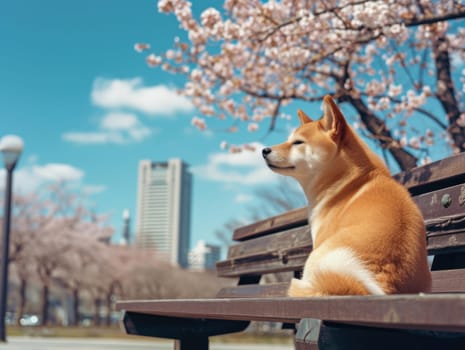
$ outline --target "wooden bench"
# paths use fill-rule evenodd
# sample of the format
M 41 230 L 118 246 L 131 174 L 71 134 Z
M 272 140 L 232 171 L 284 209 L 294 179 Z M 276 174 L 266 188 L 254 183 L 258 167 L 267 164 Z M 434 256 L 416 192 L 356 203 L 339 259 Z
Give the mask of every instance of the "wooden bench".
M 175 349 L 208 349 L 208 337 L 245 330 L 251 320 L 279 322 L 296 328 L 295 345 L 297 349 L 434 349 L 465 349 L 465 154 L 461 154 L 394 176 L 397 180 L 408 188 L 423 213 L 427 230 L 427 244 L 430 255 L 435 255 L 432 265 L 433 285 L 433 294 L 374 296 L 338 296 L 302 299 L 285 297 L 288 283 L 259 284 L 263 276 L 270 273 L 289 271 L 290 275 L 299 276 L 312 246 L 306 208 L 294 210 L 235 230 L 233 239 L 238 243 L 230 247 L 227 259 L 216 264 L 218 276 L 238 278 L 238 286 L 221 289 L 215 299 L 185 300 L 150 300 L 118 301 L 117 310 L 124 310 L 123 325 L 128 334 L 175 339 Z

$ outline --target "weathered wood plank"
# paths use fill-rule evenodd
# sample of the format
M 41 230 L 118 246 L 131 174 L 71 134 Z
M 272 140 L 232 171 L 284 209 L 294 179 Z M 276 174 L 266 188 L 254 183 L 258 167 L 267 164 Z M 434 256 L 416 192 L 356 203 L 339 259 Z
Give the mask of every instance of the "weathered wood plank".
M 465 292 L 465 269 L 456 269 L 454 270 L 448 270 L 432 271 L 432 282 L 433 280 L 432 288 L 432 292 L 436 293 L 440 293 Z
M 288 250 L 295 248 L 311 245 L 311 240 L 310 225 L 304 226 L 287 230 L 271 235 L 255 238 L 242 243 L 236 244 L 230 247 L 228 251 L 228 259 L 237 259 L 250 257 L 260 255 L 267 255 L 270 253 L 277 256 L 284 256 Z
M 465 182 L 465 153 L 461 153 L 441 160 L 394 175 L 393 177 L 407 188 L 413 194 L 417 194 L 444 187 L 455 185 Z
M 241 227 L 235 230 L 232 238 L 237 241 L 242 241 L 254 237 L 256 237 L 283 230 L 308 224 L 308 209 L 304 207 L 287 212 L 246 226 Z
M 249 285 L 229 287 L 222 288 L 217 295 L 218 298 L 253 298 L 280 297 L 284 297 L 287 295 L 287 291 L 289 284 L 287 281 L 282 283 L 271 284 L 265 285 Z
M 290 271 L 300 270 L 304 264 L 311 250 L 311 246 L 296 248 L 281 253 L 281 255 L 271 253 L 266 255 L 257 255 L 248 258 L 227 260 L 219 262 L 216 266 L 217 270 L 217 275 L 221 277 L 238 277 L 244 275 L 261 275 L 271 273 Z
M 465 251 L 465 232 L 459 233 L 451 233 L 442 235 L 434 236 L 428 238 L 428 251 L 430 255 L 443 254 L 449 252 Z
M 225 287 L 218 292 L 217 297 L 220 298 L 252 298 L 283 297 L 287 295 L 287 290 L 289 285 L 288 281 L 279 283 L 264 285 L 249 285 Z M 432 293 L 465 292 L 465 269 L 456 269 L 454 270 L 450 270 L 432 271 Z
M 217 263 L 217 274 L 222 277 L 237 277 L 243 275 L 259 275 L 276 272 L 301 270 L 312 248 L 310 227 L 308 225 L 269 235 L 247 240 L 231 247 L 228 254 L 228 259 Z M 429 254 L 442 254 L 465 249 L 465 217 L 460 214 L 426 220 L 427 240 L 427 247 Z
M 433 219 L 456 215 L 465 215 L 465 185 L 463 184 L 453 186 L 433 191 L 413 197 L 414 201 L 420 209 L 426 221 Z
M 250 239 L 244 242 L 236 244 L 229 249 L 228 255 L 228 259 L 217 263 L 216 267 L 218 276 L 225 277 L 237 277 L 243 275 L 259 275 L 277 272 L 298 270 L 303 265 L 311 250 L 312 246 L 310 227 L 307 225 L 302 227 L 296 228 L 266 236 Z
M 313 318 L 343 323 L 365 325 L 380 327 L 393 327 L 405 329 L 422 329 L 456 331 L 465 331 L 465 293 L 457 294 L 419 295 L 359 296 L 341 296 L 310 298 L 249 298 L 225 299 L 171 300 L 162 300 L 126 301 L 117 303 L 117 310 L 122 310 L 155 315 L 188 318 L 269 321 L 278 322 L 295 323 L 304 318 Z

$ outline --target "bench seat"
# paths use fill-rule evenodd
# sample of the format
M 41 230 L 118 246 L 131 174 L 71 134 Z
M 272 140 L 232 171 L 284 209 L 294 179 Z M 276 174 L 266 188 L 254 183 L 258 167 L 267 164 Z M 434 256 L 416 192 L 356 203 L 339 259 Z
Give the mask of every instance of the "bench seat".
M 123 309 L 128 313 L 143 313 L 151 315 L 220 320 L 266 321 L 288 323 L 298 323 L 301 319 L 310 318 L 321 319 L 334 322 L 385 328 L 414 329 L 423 329 L 454 332 L 465 332 L 465 293 L 449 293 L 443 294 L 368 296 L 338 296 L 311 298 L 290 298 L 286 297 L 268 298 L 249 298 L 245 299 L 235 298 L 224 299 L 218 298 L 213 299 L 171 300 L 149 300 L 127 301 L 118 304 L 119 309 Z
M 428 254 L 435 256 L 431 266 L 433 282 L 431 294 L 372 296 L 339 296 L 308 298 L 288 298 L 286 293 L 291 276 L 300 278 L 306 259 L 313 249 L 307 208 L 297 209 L 236 229 L 233 234 L 235 244 L 230 247 L 226 259 L 217 263 L 217 276 L 239 279 L 237 285 L 220 289 L 214 299 L 178 300 L 130 300 L 117 302 L 117 310 L 124 310 L 123 324 L 127 333 L 132 334 L 175 339 L 175 350 L 207 350 L 210 336 L 242 331 L 247 327 L 250 321 L 265 321 L 278 322 L 295 331 L 294 343 L 297 350 L 372 350 L 430 349 L 465 350 L 465 153 L 464 153 L 393 176 L 408 189 L 424 216 Z M 275 277 L 267 278 L 271 274 Z

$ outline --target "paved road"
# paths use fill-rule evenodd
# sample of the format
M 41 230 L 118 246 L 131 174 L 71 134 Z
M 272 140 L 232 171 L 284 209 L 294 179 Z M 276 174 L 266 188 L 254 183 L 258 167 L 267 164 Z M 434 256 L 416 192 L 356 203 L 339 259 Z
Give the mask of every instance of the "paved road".
M 6 345 L 0 343 L 0 350 L 101 350 L 105 349 L 112 350 L 169 350 L 173 349 L 173 342 L 168 342 L 147 341 L 136 339 L 134 341 L 125 339 L 124 340 L 104 339 L 83 339 L 61 338 L 20 337 L 8 337 L 8 341 Z M 211 350 L 290 350 L 294 348 L 290 345 L 245 344 L 219 344 L 213 343 L 209 346 Z

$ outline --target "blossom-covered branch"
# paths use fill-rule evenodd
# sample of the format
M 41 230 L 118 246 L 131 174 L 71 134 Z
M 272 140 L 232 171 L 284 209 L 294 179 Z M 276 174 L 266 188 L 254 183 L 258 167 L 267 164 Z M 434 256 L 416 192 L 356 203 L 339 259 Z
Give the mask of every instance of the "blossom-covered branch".
M 233 121 L 234 127 L 226 130 L 256 132 L 264 122 L 268 131 L 273 130 L 288 106 L 294 100 L 318 102 L 327 92 L 349 104 L 354 112 L 351 116 L 355 123 L 361 122 L 403 169 L 415 165 L 419 159 L 430 156 L 423 150 L 447 142 L 456 152 L 465 150 L 463 97 L 465 71 L 460 72 L 459 68 L 465 58 L 465 31 L 464 27 L 465 7 L 456 1 L 377 0 L 373 1 L 361 0 L 295 1 L 224 0 L 223 9 L 207 8 L 195 17 L 191 2 L 184 0 L 158 0 L 159 12 L 173 13 L 186 33 L 187 42 L 176 37 L 173 48 L 161 54 L 150 53 L 147 59 L 148 64 L 187 77 L 181 92 L 192 99 L 200 112 L 213 120 L 201 122 L 199 116 L 192 123 L 202 130 L 222 121 Z M 418 152 L 403 150 L 403 145 L 426 139 L 425 133 L 433 142 L 417 148 Z M 380 121 L 391 139 L 388 141 L 368 125 L 378 125 Z M 151 50 L 149 44 L 136 44 L 136 50 L 142 52 Z M 427 117 L 428 123 L 417 122 L 421 127 L 403 127 Z

